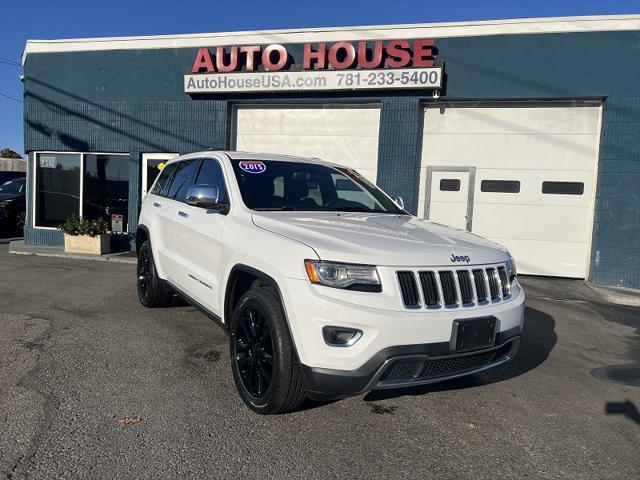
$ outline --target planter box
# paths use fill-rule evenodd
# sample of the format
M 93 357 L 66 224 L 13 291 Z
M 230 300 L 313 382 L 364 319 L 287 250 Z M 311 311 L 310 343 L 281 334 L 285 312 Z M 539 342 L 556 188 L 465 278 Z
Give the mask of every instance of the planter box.
M 104 234 L 99 236 L 93 237 L 86 235 L 73 236 L 65 233 L 64 235 L 65 243 L 65 253 L 75 253 L 100 255 L 110 253 L 110 234 Z

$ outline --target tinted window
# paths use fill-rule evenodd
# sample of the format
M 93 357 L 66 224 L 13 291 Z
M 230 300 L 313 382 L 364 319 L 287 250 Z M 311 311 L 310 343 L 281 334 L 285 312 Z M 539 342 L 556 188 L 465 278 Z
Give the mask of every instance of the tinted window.
M 582 195 L 584 192 L 584 183 L 580 182 L 567 182 L 545 181 L 542 185 L 542 193 L 547 194 L 554 194 L 577 195 Z
M 482 180 L 481 185 L 481 191 L 484 192 L 507 193 L 518 193 L 520 190 L 520 181 L 504 180 Z
M 125 231 L 128 217 L 129 182 L 129 155 L 87 154 L 84 158 L 83 211 L 83 217 L 91 219 L 102 218 L 110 224 L 112 214 L 118 214 L 123 215 Z
M 200 162 L 199 160 L 188 160 L 179 162 L 177 168 L 170 185 L 168 193 L 168 196 L 177 200 L 182 201 L 186 200 L 186 194 L 190 186 L 194 184 Z
M 37 155 L 36 170 L 36 215 L 35 222 L 37 226 L 52 227 L 57 227 L 73 214 L 79 216 L 80 202 L 80 170 L 81 154 L 44 153 Z
M 13 194 L 24 193 L 25 189 L 25 178 L 15 178 L 17 179 L 10 180 L 1 185 L 0 186 L 0 193 L 5 194 Z
M 443 191 L 459 191 L 460 189 L 460 183 L 461 183 L 459 179 L 441 179 L 440 182 L 440 190 Z
M 207 185 L 219 187 L 220 197 L 221 201 L 227 202 L 227 194 L 224 177 L 220 164 L 216 160 L 210 159 L 205 159 L 202 164 L 202 166 L 198 175 L 196 183 L 198 185 Z
M 249 208 L 259 210 L 340 211 L 363 212 L 372 212 L 401 214 L 406 213 L 373 184 L 351 169 L 329 166 L 316 163 L 277 161 L 243 161 L 233 160 L 232 164 L 245 205 Z
M 173 172 L 176 168 L 178 164 L 174 162 L 165 166 L 165 168 L 161 171 L 160 175 L 151 192 L 156 195 L 165 195 L 168 185 L 170 179 Z

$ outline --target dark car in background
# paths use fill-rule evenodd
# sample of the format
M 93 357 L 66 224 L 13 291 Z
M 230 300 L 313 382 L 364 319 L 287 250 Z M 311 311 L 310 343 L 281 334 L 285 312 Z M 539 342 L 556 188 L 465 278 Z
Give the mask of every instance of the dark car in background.
M 26 217 L 26 177 L 17 177 L 0 184 L 0 225 L 23 230 Z

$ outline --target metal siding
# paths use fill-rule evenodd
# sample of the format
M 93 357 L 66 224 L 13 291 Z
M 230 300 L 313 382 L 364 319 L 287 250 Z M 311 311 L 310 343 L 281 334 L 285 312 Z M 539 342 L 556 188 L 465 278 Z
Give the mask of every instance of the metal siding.
M 592 253 L 591 280 L 596 283 L 634 288 L 640 288 L 640 210 L 638 206 L 640 202 L 640 97 L 609 97 L 604 104 L 600 151 L 598 188 L 596 198 Z
M 380 187 L 391 195 L 403 196 L 406 209 L 412 213 L 417 213 L 420 160 L 423 115 L 419 96 L 410 98 L 387 98 L 382 100 L 378 154 L 378 162 L 377 183 Z

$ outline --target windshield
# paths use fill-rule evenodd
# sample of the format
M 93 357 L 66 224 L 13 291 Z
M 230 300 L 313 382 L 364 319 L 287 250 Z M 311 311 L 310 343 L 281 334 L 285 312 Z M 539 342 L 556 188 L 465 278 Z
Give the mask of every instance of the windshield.
M 261 161 L 231 160 L 245 206 L 251 209 L 261 211 L 335 211 L 407 214 L 375 186 L 356 172 L 349 169 L 312 163 L 277 161 Z
M 25 178 L 20 178 L 18 179 L 14 179 L 6 182 L 0 186 L 0 193 L 5 194 L 16 194 L 24 192 L 25 184 Z

